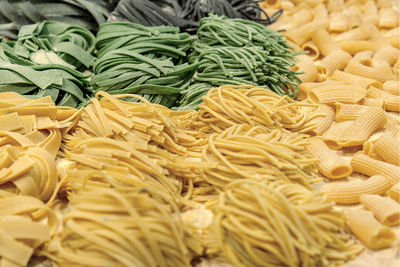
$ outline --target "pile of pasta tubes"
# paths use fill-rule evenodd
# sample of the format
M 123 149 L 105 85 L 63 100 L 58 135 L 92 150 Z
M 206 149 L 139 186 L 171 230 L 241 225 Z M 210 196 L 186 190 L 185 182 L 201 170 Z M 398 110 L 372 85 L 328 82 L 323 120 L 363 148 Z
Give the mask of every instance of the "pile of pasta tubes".
M 395 39 L 399 25 L 393 18 L 398 12 L 393 1 L 352 0 L 348 1 L 322 0 L 292 1 L 283 0 L 260 3 L 268 14 L 284 9 L 281 19 L 270 27 L 281 31 L 296 52 L 309 51 L 296 57 L 297 63 L 292 68 L 301 80 L 299 99 L 295 100 L 252 85 L 224 85 L 210 89 L 197 110 L 173 110 L 150 102 L 140 95 L 97 92 L 86 107 L 80 109 L 56 106 L 50 96 L 30 99 L 13 92 L 0 92 L 0 266 L 23 266 L 47 263 L 56 266 L 209 266 L 215 263 L 232 266 L 340 266 L 353 260 L 364 251 L 395 248 L 400 215 L 400 191 L 399 46 Z

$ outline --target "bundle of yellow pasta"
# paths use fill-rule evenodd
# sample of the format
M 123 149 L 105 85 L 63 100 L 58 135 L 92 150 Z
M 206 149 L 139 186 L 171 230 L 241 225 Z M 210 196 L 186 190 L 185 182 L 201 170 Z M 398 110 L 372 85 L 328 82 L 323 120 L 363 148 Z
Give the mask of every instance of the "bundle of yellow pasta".
M 216 163 L 215 167 L 204 169 L 202 171 L 202 176 L 208 183 L 222 188 L 228 183 L 237 179 L 246 178 L 255 180 L 272 181 L 281 180 L 295 182 L 310 187 L 309 183 L 313 181 L 312 175 L 316 169 L 316 161 L 306 149 L 308 142 L 308 135 L 286 132 L 277 129 L 270 132 L 259 126 L 253 127 L 247 124 L 243 124 L 233 126 L 218 134 L 212 134 L 208 140 L 208 147 L 203 150 L 202 155 L 202 161 L 208 163 Z
M 2 191 L 0 191 L 0 265 L 5 267 L 20 266 L 27 266 L 32 255 L 36 254 L 36 249 L 43 245 L 44 242 L 48 241 L 57 229 L 57 219 L 55 214 L 40 200 L 36 198 L 28 196 L 17 196 L 13 194 Z
M 203 99 L 204 103 L 199 106 L 198 119 L 197 127 L 200 132 L 212 133 L 213 132 L 221 132 L 231 126 L 244 123 L 254 126 L 260 126 L 267 129 L 283 128 L 291 131 L 303 133 L 310 131 L 316 128 L 315 123 L 309 123 L 313 118 L 321 116 L 321 114 L 316 114 L 306 113 L 301 110 L 301 106 L 313 106 L 317 109 L 318 105 L 314 105 L 298 103 L 286 96 L 282 97 L 271 91 L 249 85 L 235 86 L 227 85 L 216 88 L 212 88 Z
M 159 194 L 150 187 L 129 187 L 111 188 L 89 185 L 71 195 L 69 206 L 63 217 L 62 224 L 63 230 L 57 237 L 51 241 L 42 254 L 46 255 L 56 266 L 190 266 L 191 254 L 185 242 L 185 233 L 177 205 L 170 199 Z
M 214 251 L 221 251 L 220 258 L 237 266 L 334 266 L 342 264 L 355 256 L 363 250 L 362 246 L 356 244 L 344 230 L 344 221 L 340 213 L 333 208 L 333 203 L 329 202 L 319 194 L 311 191 L 299 185 L 283 183 L 267 183 L 263 181 L 257 181 L 246 179 L 241 179 L 232 182 L 226 186 L 225 192 L 221 193 L 219 205 L 215 209 L 216 215 L 209 235 L 214 237 Z

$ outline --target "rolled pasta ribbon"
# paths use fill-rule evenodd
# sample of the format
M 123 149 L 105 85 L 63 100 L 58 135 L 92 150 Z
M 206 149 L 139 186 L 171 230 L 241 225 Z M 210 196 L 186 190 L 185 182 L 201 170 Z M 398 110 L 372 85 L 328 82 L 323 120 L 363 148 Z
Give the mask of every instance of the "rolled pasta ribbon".
M 393 95 L 400 95 L 400 81 L 396 80 L 389 80 L 385 82 L 384 81 L 382 88 L 384 91 Z
M 398 202 L 399 204 L 400 202 L 400 183 L 398 183 L 394 185 L 387 191 L 387 195 L 391 198 Z
M 336 50 L 340 50 L 340 48 L 336 43 L 333 38 L 332 38 L 324 27 L 319 26 L 309 33 L 311 38 L 318 48 L 323 56 L 327 56 L 332 52 Z
M 366 96 L 372 98 L 378 99 L 383 101 L 385 110 L 394 111 L 400 111 L 400 96 L 398 95 L 393 95 L 385 91 L 379 89 L 373 86 L 371 86 L 367 91 Z
M 394 232 L 389 228 L 379 223 L 373 216 L 372 212 L 358 209 L 346 209 L 344 213 L 345 219 L 347 225 L 350 229 L 362 242 L 366 246 L 371 249 L 376 250 L 388 247 L 396 240 L 396 236 Z
M 374 42 L 363 40 L 344 40 L 339 42 L 338 43 L 338 44 L 342 50 L 343 50 L 347 52 L 352 55 L 354 55 L 360 52 L 364 51 L 373 50 L 375 47 L 373 43 Z
M 331 106 L 338 102 L 340 103 L 355 104 L 359 103 L 366 95 L 366 90 L 360 86 L 354 85 L 343 84 L 335 85 L 326 84 L 326 85 L 321 86 L 311 89 L 308 95 L 308 99 L 313 103 L 323 104 Z
M 303 82 L 312 82 L 318 79 L 318 72 L 316 67 L 315 66 L 313 61 L 309 56 L 305 55 L 300 55 L 296 57 L 298 61 L 294 67 L 292 67 L 292 70 L 298 72 L 296 71 L 304 72 L 303 74 L 299 74 L 297 77 Z
M 344 71 L 352 74 L 366 77 L 374 79 L 383 82 L 394 79 L 394 75 L 392 70 L 389 65 L 384 65 L 380 64 L 375 66 L 371 58 L 373 51 L 365 51 L 359 53 L 354 56 L 352 60 L 350 60 Z
M 316 127 L 307 132 L 317 136 L 321 136 L 331 125 L 334 117 L 334 110 L 330 107 L 326 105 L 319 105 L 317 109 L 313 109 L 311 112 L 314 114 L 321 114 L 324 116 L 319 116 L 314 118 L 309 121 L 310 124 L 314 124 L 317 126 Z
M 336 107 L 335 118 L 337 122 L 340 122 L 352 120 L 356 120 L 368 107 L 363 105 L 351 104 L 336 103 Z
M 312 138 L 309 143 L 308 148 L 312 155 L 314 155 L 318 160 L 318 169 L 324 176 L 328 178 L 333 179 L 343 178 L 349 176 L 352 172 L 352 168 L 348 162 L 339 156 L 326 145 L 321 139 L 317 138 Z
M 385 161 L 394 165 L 400 166 L 400 141 L 388 135 L 384 134 L 384 135 L 377 139 L 374 143 L 374 152 Z
M 332 51 L 329 55 L 322 59 L 320 63 L 317 65 L 317 69 L 321 72 L 327 76 L 331 76 L 335 70 L 341 70 L 345 68 L 347 64 L 352 58 L 350 54 L 340 49 L 339 49 Z
M 301 50 L 303 51 L 307 51 L 308 53 L 307 55 L 311 57 L 314 61 L 318 59 L 320 55 L 319 49 L 318 48 L 312 41 L 308 41 L 301 46 Z
M 360 202 L 360 196 L 364 194 L 374 194 L 381 195 L 385 193 L 391 187 L 391 183 L 382 175 L 375 175 L 365 180 L 354 181 L 346 182 L 339 182 L 329 183 L 324 185 L 321 190 L 328 199 L 329 200 L 334 201 L 338 204 L 355 204 Z
M 400 167 L 396 166 L 392 164 L 377 160 L 370 157 L 366 155 L 361 152 L 357 152 L 353 157 L 350 163 L 353 169 L 353 172 L 358 172 L 368 176 L 381 175 L 385 176 L 392 185 L 397 184 L 400 180 L 399 174 L 400 170 Z
M 395 226 L 399 225 L 400 219 L 400 207 L 398 203 L 392 199 L 387 197 L 383 197 L 378 195 L 365 194 L 360 196 L 360 201 L 363 206 L 368 210 L 372 211 L 375 217 L 383 224 L 389 226 Z
M 335 70 L 330 78 L 328 79 L 342 82 L 348 84 L 355 84 L 367 89 L 371 86 L 374 86 L 378 88 L 382 88 L 382 83 L 376 80 L 362 76 L 353 74 L 339 70 Z

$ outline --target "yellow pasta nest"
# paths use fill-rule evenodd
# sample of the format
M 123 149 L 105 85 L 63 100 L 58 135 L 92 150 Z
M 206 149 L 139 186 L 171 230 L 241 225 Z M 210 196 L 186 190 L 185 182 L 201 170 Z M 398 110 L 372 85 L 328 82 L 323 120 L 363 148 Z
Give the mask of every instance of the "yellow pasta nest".
M 87 186 L 78 192 L 71 195 L 69 207 L 63 216 L 62 224 L 63 230 L 46 248 L 44 253 L 58 266 L 168 266 L 190 266 L 191 253 L 185 243 L 185 234 L 177 206 L 174 202 L 155 192 L 150 188 L 143 187 L 109 188 L 98 186 Z
M 313 106 L 317 107 L 318 105 L 303 104 L 296 102 L 287 96 L 282 97 L 271 91 L 261 88 L 247 85 L 239 86 L 227 85 L 211 89 L 203 99 L 204 103 L 199 106 L 198 119 L 199 120 L 196 124 L 200 132 L 212 133 L 213 132 L 220 132 L 234 125 L 246 123 L 252 126 L 260 126 L 269 129 L 282 128 L 297 132 L 306 132 L 311 130 L 316 127 L 315 123 L 309 122 L 316 116 L 309 113 L 302 112 L 301 106 Z
M 261 126 L 253 127 L 247 124 L 242 124 L 233 126 L 218 134 L 212 134 L 208 140 L 208 147 L 203 150 L 202 155 L 202 161 L 217 164 L 214 168 L 202 169 L 202 177 L 209 183 L 218 187 L 222 188 L 228 183 L 237 179 L 246 178 L 271 182 L 272 181 L 281 180 L 289 182 L 295 182 L 309 187 L 309 182 L 312 181 L 312 175 L 316 170 L 316 159 L 307 151 L 306 147 L 309 139 L 308 135 L 286 132 L 277 129 L 270 132 Z
M 246 179 L 240 179 L 232 182 L 225 187 L 225 192 L 220 195 L 220 202 L 215 211 L 216 215 L 212 227 L 211 236 L 215 235 L 214 251 L 218 248 L 222 253 L 220 257 L 238 266 L 333 266 L 341 264 L 352 258 L 363 250 L 362 246 L 356 244 L 344 230 L 344 220 L 339 212 L 333 208 L 333 203 L 329 202 L 319 194 L 311 191 L 299 185 L 284 183 L 268 183 Z

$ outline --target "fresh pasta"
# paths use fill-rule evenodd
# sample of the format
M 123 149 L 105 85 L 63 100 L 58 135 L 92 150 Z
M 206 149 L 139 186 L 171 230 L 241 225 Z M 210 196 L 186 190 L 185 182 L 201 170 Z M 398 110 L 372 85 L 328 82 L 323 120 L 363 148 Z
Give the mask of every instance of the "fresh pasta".
M 321 116 L 317 117 L 314 118 L 309 121 L 310 124 L 315 124 L 316 126 L 315 128 L 309 129 L 311 130 L 306 133 L 309 133 L 313 135 L 320 136 L 330 127 L 333 121 L 334 115 L 334 110 L 330 107 L 326 105 L 319 105 L 316 109 L 314 108 L 310 108 L 308 112 L 315 114 L 321 114 Z
M 335 118 L 337 122 L 341 122 L 351 120 L 356 120 L 368 107 L 364 105 L 352 104 L 348 104 L 336 103 L 336 107 Z
M 318 169 L 324 176 L 328 178 L 335 179 L 341 178 L 349 176 L 352 172 L 352 168 L 349 163 L 339 156 L 333 151 L 319 138 L 312 138 L 308 146 L 308 150 L 318 159 Z
M 332 75 L 334 71 L 344 69 L 349 61 L 353 58 L 351 56 L 349 53 L 339 49 L 333 51 L 327 56 L 322 59 L 318 66 L 319 70 L 324 74 L 328 76 Z
M 400 183 L 398 183 L 394 185 L 387 191 L 387 195 L 391 198 L 398 202 L 399 204 L 400 202 Z
M 374 142 L 373 149 L 376 154 L 385 161 L 394 165 L 400 166 L 400 141 L 388 135 L 384 134 Z
M 385 193 L 391 187 L 391 183 L 382 175 L 375 175 L 364 180 L 359 180 L 347 182 L 337 182 L 326 184 L 323 186 L 321 190 L 328 199 L 329 200 L 334 201 L 339 204 L 355 204 L 360 202 L 360 196 L 364 194 L 374 194 L 381 195 Z
M 383 101 L 385 110 L 394 111 L 400 111 L 400 96 L 398 95 L 393 95 L 383 90 L 378 89 L 373 86 L 371 86 L 367 91 L 367 97 L 378 99 Z
M 352 232 L 362 241 L 364 245 L 371 249 L 375 250 L 390 247 L 393 242 L 395 241 L 396 237 L 395 233 L 388 227 L 381 224 L 374 218 L 372 212 L 358 209 L 346 209 L 344 213 L 346 221 L 346 223 Z
M 384 81 L 382 88 L 384 91 L 393 95 L 400 95 L 400 81 L 393 80 L 389 80 L 385 82 Z
M 375 46 L 374 46 L 373 42 L 365 40 L 345 40 L 338 42 L 338 44 L 342 50 L 347 52 L 352 55 L 354 55 L 358 53 L 363 51 L 374 50 Z
M 365 194 L 360 196 L 360 201 L 363 206 L 368 210 L 372 211 L 375 217 L 383 224 L 389 226 L 395 226 L 399 225 L 400 215 L 400 207 L 398 203 L 392 199 L 387 197 L 378 196 L 378 195 Z
M 315 88 L 312 88 L 308 95 L 308 99 L 313 103 L 323 104 L 332 106 L 337 102 L 351 104 L 355 104 L 359 103 L 366 95 L 366 90 L 361 87 L 356 85 L 352 86 L 347 84 L 335 85 L 326 84 Z

